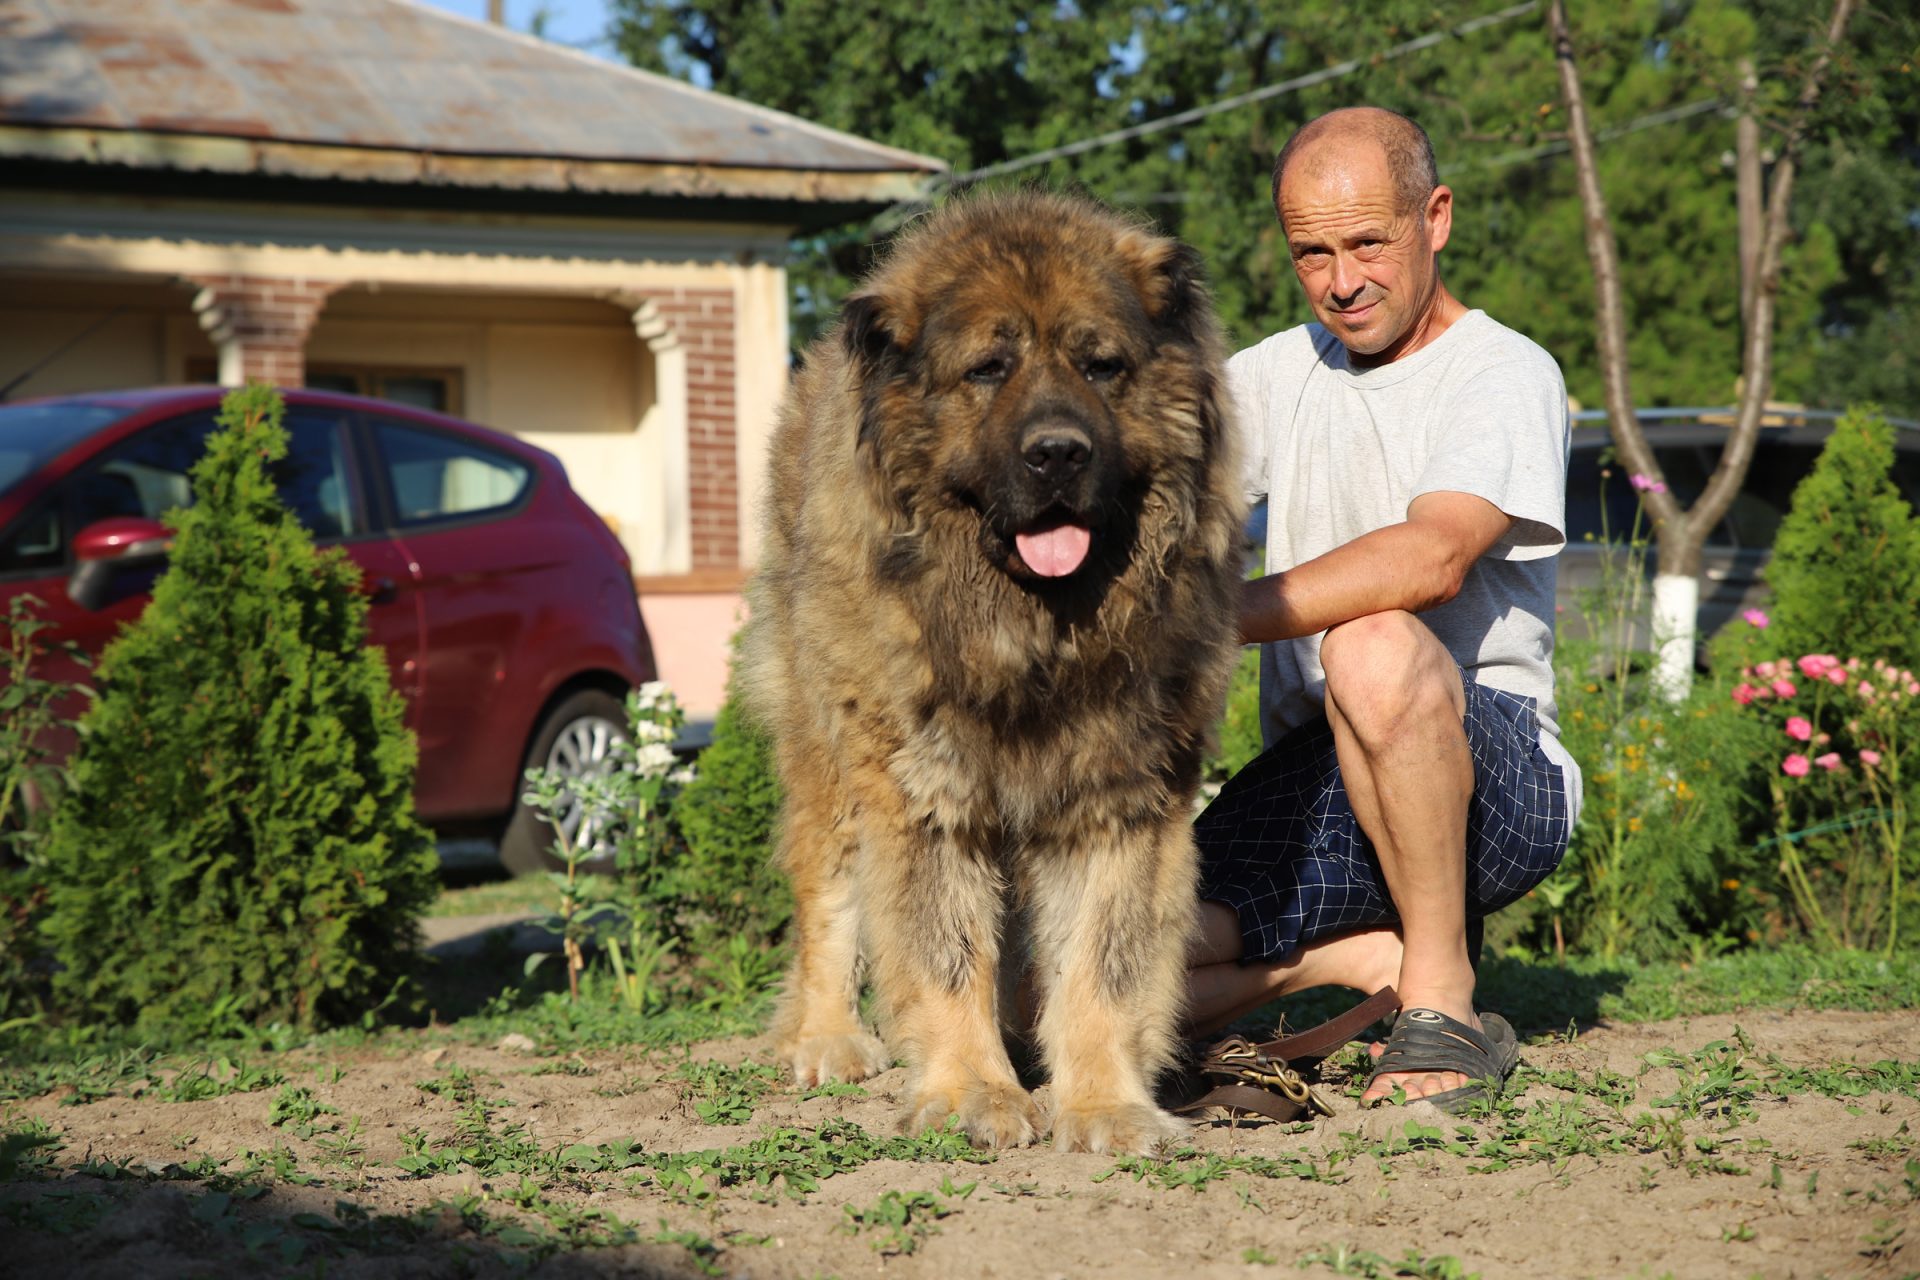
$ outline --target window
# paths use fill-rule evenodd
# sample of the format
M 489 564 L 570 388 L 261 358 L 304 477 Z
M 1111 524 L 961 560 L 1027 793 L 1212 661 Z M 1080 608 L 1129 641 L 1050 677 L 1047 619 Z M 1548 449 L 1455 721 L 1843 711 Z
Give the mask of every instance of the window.
M 455 436 L 377 419 L 374 426 L 393 496 L 397 521 L 406 526 L 503 509 L 520 500 L 531 483 L 531 468 L 518 459 Z
M 126 413 L 122 408 L 87 404 L 55 403 L 51 404 L 0 405 L 0 493 L 6 492 L 54 457 Z
M 20 525 L 0 549 L 0 570 L 63 563 L 71 534 L 101 520 L 122 517 L 162 520 L 169 511 L 191 505 L 190 471 L 199 460 L 214 426 L 212 413 L 200 413 L 159 423 L 108 449 L 90 465 L 61 485 L 53 502 Z M 289 453 L 270 469 L 282 500 L 317 539 L 341 537 L 360 531 L 349 484 L 343 417 L 326 411 L 293 409 L 286 418 Z
M 461 411 L 461 375 L 457 370 L 308 364 L 305 375 L 305 385 L 312 389 L 367 396 L 430 411 L 458 415 Z

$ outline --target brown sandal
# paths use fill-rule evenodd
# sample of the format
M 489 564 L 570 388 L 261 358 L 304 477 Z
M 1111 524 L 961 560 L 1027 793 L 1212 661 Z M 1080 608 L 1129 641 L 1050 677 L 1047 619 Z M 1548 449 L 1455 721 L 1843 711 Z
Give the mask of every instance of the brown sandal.
M 1223 1081 L 1193 1100 L 1171 1109 L 1177 1114 L 1196 1115 L 1211 1107 L 1224 1107 L 1235 1113 L 1249 1113 L 1285 1124 L 1309 1114 L 1332 1115 L 1332 1107 L 1302 1078 L 1301 1071 L 1312 1066 L 1377 1021 L 1400 1009 L 1395 989 L 1387 986 L 1337 1017 L 1305 1031 L 1258 1044 L 1232 1035 L 1210 1046 L 1197 1068 L 1201 1075 Z

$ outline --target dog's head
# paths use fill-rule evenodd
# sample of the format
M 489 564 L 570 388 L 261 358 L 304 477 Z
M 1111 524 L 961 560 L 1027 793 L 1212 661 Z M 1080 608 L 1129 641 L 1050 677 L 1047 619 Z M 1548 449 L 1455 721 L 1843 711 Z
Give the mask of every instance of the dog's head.
M 970 512 L 979 549 L 995 567 L 1032 590 L 1070 589 L 1077 580 L 1117 574 L 1138 543 L 1143 506 L 1154 490 L 1170 485 L 1189 512 L 1224 432 L 1217 382 L 1218 338 L 1192 250 L 1084 199 L 1033 190 L 956 200 L 900 236 L 883 267 L 847 303 L 840 331 L 863 401 L 858 438 L 887 500 L 908 525 Z

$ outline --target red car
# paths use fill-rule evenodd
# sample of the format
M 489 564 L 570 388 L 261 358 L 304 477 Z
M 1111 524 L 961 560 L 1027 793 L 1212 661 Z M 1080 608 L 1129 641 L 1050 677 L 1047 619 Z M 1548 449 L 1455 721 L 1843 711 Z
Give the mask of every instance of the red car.
M 626 737 L 622 697 L 656 673 L 626 554 L 618 539 L 573 490 L 558 459 L 506 434 L 392 403 L 317 391 L 285 391 L 290 448 L 275 477 L 283 498 L 322 546 L 340 546 L 359 565 L 370 600 L 370 642 L 382 647 L 419 743 L 416 811 L 445 838 L 498 836 L 502 863 L 515 872 L 539 868 L 553 835 L 519 800 L 522 771 L 537 764 L 588 775 L 608 767 L 611 744 Z M 17 594 L 33 594 L 57 630 L 48 634 L 96 656 L 123 625 L 139 615 L 164 561 L 163 512 L 190 502 L 188 472 L 201 455 L 223 392 L 213 387 L 173 387 L 0 403 L 0 615 Z

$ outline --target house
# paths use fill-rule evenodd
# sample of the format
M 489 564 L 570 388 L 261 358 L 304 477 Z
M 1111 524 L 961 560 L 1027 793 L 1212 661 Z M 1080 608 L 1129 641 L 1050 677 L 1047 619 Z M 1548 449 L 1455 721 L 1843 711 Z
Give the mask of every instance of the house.
M 15 397 L 161 383 L 257 379 L 357 391 L 439 409 L 513 432 L 559 455 L 581 493 L 630 549 L 662 672 L 697 717 L 716 710 L 764 473 L 765 445 L 789 364 L 784 249 L 792 236 L 870 214 L 915 194 L 940 163 L 405 0 L 0 0 L 0 385 L 43 360 Z

